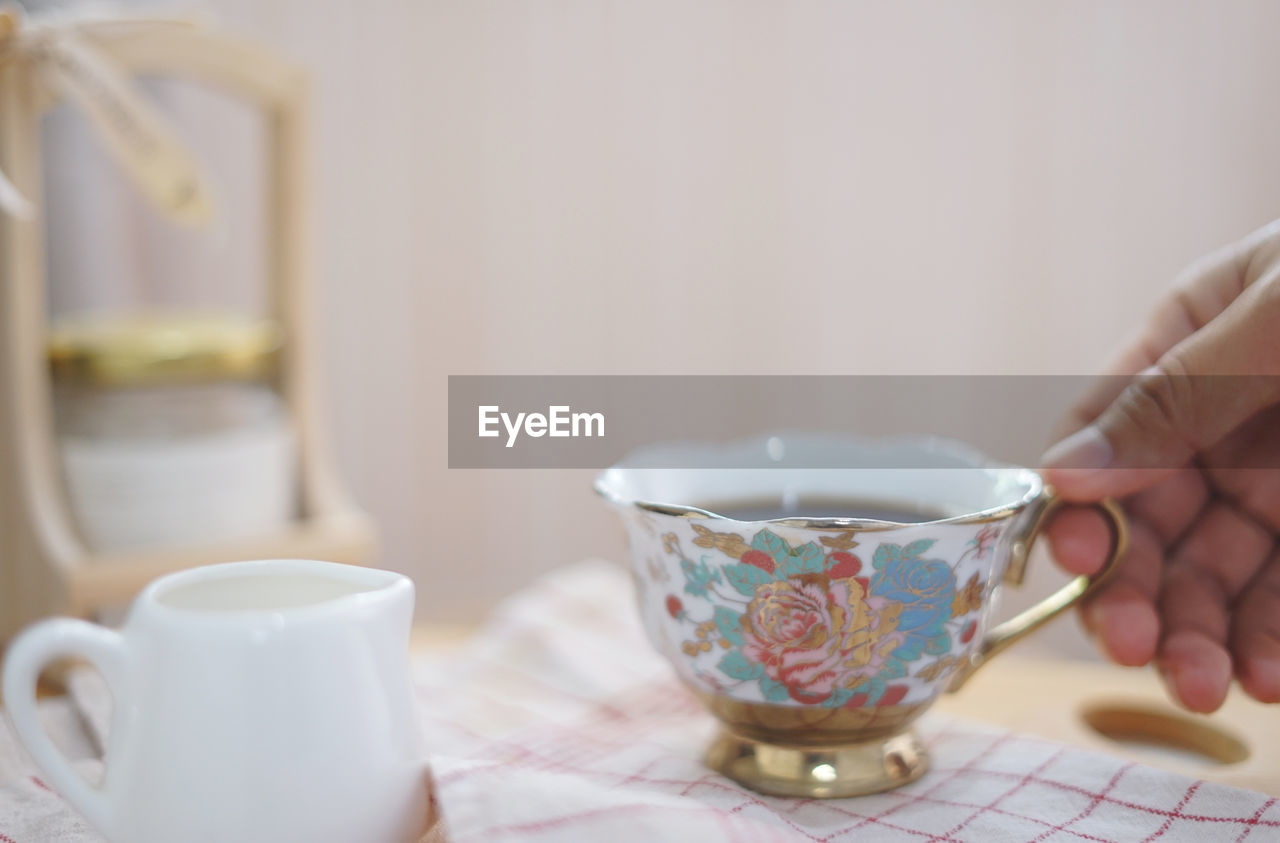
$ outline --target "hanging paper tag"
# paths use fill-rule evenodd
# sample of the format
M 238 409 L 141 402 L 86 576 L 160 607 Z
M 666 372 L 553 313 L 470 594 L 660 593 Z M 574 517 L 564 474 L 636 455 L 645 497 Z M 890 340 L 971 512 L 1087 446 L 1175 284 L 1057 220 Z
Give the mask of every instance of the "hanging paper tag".
M 207 223 L 213 215 L 213 204 L 206 180 L 198 165 L 159 112 L 138 91 L 121 70 L 69 27 L 46 30 L 32 47 L 29 55 L 50 85 L 84 113 L 118 162 L 150 201 L 171 219 L 195 227 Z

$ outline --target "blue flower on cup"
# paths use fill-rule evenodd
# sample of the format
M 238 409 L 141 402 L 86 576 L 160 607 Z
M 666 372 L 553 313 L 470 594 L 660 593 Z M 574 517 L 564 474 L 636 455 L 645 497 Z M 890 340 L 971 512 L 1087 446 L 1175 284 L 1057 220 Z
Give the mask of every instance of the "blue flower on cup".
M 954 573 L 944 561 L 923 559 L 922 555 L 936 542 L 932 539 L 924 539 L 904 545 L 881 543 L 873 556 L 875 572 L 870 581 L 870 595 L 903 607 L 898 617 L 897 632 L 904 642 L 892 652 L 893 658 L 906 662 L 913 661 L 925 653 L 942 654 L 950 650 L 951 642 L 945 625 L 952 615 L 952 605 L 955 595 Z

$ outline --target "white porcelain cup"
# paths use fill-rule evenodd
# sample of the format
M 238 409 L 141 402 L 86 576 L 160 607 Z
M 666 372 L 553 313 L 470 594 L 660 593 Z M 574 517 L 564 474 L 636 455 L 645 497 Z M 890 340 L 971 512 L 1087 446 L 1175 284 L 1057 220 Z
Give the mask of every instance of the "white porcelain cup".
M 1097 575 L 1077 578 L 1027 611 L 999 625 L 989 625 L 999 583 L 1021 584 L 1030 548 L 1062 501 L 1029 469 L 995 463 L 962 444 L 929 437 L 876 438 L 790 433 L 722 444 L 690 443 L 651 447 L 600 474 L 595 487 L 624 518 L 642 618 L 651 640 L 724 727 L 705 756 L 709 766 L 764 794 L 838 799 L 902 786 L 926 772 L 927 754 L 910 727 L 945 691 L 958 689 L 974 670 L 1084 597 L 1123 557 L 1127 532 L 1123 510 L 1108 500 L 1095 505 L 1111 528 L 1111 545 Z
M 190 570 L 157 579 L 136 599 L 120 632 L 71 618 L 48 620 L 27 629 L 9 648 L 3 670 L 3 697 L 16 733 L 53 787 L 111 841 L 135 843 L 263 842 L 378 843 L 416 839 L 427 815 L 427 776 L 408 672 L 408 642 L 414 598 L 412 582 L 393 572 L 305 560 L 272 560 L 224 564 Z M 101 786 L 90 785 L 62 756 L 41 727 L 36 708 L 36 681 L 43 666 L 61 657 L 83 658 L 100 670 L 112 692 L 114 706 Z

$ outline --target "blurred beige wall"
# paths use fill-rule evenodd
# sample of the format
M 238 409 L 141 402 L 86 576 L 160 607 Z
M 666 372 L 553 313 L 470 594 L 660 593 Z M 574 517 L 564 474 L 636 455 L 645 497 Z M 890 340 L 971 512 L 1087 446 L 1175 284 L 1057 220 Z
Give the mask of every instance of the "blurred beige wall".
M 1096 370 L 1178 269 L 1201 253 L 1280 215 L 1279 4 L 1268 0 L 1017 2 L 745 2 L 741 0 L 462 0 L 323 3 L 306 0 L 215 0 L 222 22 L 271 42 L 313 68 L 316 82 L 318 268 L 331 416 L 342 463 L 357 495 L 382 524 L 386 565 L 415 575 L 424 619 L 464 618 L 550 567 L 593 554 L 622 558 L 621 531 L 590 493 L 588 472 L 450 472 L 446 467 L 446 376 L 479 373 L 1079 373 Z M 1064 623 L 1047 640 L 1079 651 L 1071 626 Z

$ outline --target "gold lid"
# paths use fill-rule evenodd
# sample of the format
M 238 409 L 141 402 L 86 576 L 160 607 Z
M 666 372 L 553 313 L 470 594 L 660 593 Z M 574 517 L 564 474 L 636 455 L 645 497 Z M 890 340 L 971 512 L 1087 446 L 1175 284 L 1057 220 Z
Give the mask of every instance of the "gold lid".
M 229 380 L 252 380 L 273 373 L 283 338 L 280 326 L 273 320 L 214 313 L 157 313 L 83 316 L 65 319 L 54 326 L 48 349 L 51 370 L 55 378 L 113 386 Z

